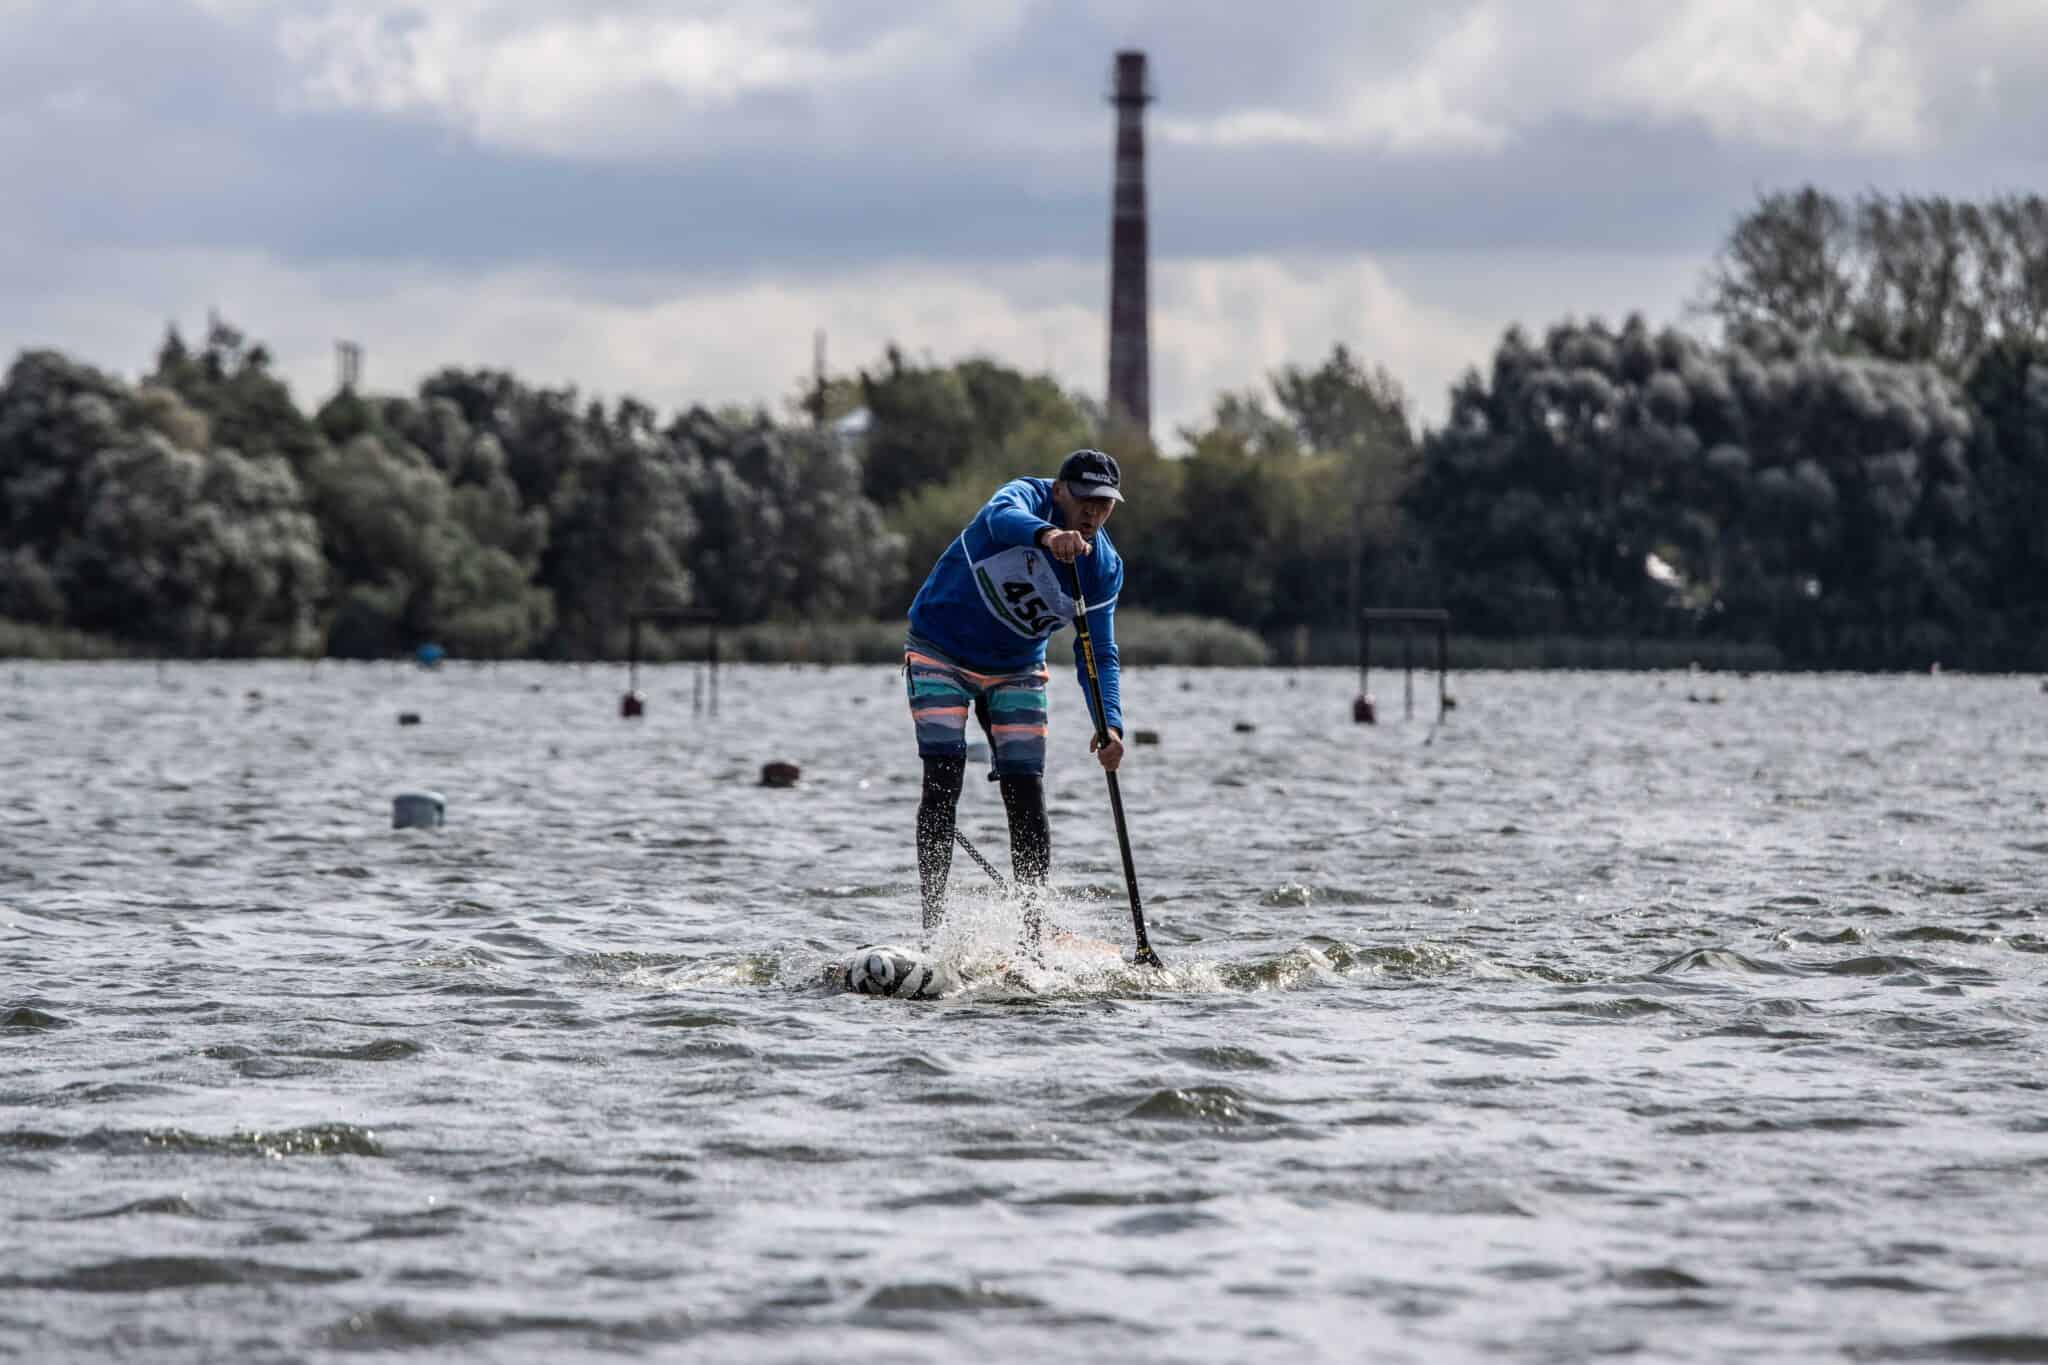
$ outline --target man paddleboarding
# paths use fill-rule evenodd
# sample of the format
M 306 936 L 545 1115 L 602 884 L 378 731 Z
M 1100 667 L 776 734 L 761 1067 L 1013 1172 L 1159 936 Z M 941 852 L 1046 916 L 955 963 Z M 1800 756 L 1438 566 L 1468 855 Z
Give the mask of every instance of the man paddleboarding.
M 1086 604 L 1104 729 L 1089 744 L 1105 771 L 1115 773 L 1123 754 L 1118 657 L 1112 618 L 1124 578 L 1122 563 L 1104 528 L 1121 497 L 1119 464 L 1105 452 L 1083 448 L 1067 456 L 1053 479 L 1025 476 L 1003 485 L 940 556 L 909 609 L 905 662 L 908 695 L 924 777 L 915 830 L 925 936 L 928 942 L 943 922 L 955 832 L 955 816 L 966 765 L 966 724 L 971 711 L 984 719 L 1008 823 L 1013 874 L 1024 897 L 1026 942 L 1040 942 L 1043 893 L 1052 855 L 1042 781 L 1047 730 L 1047 640 L 1057 627 L 1073 623 L 1076 582 Z M 1087 664 L 1077 635 L 1076 668 L 1085 697 L 1090 689 Z

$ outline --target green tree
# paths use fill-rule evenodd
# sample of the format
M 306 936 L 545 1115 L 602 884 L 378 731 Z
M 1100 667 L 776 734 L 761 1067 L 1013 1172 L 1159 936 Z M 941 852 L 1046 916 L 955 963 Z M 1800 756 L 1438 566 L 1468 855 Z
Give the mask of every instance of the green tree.
M 973 399 L 959 371 L 907 365 L 899 349 L 892 345 L 887 351 L 883 370 L 862 374 L 863 399 L 871 418 L 865 441 L 863 492 L 871 501 L 887 509 L 922 486 L 944 482 L 961 468 L 980 436 Z
M 691 495 L 700 531 L 692 546 L 691 566 L 699 585 L 698 601 L 731 622 L 749 622 L 772 617 L 867 618 L 876 610 L 889 586 L 901 579 L 902 540 L 886 528 L 881 512 L 862 493 L 862 470 L 857 456 L 816 432 L 780 429 L 763 419 L 746 425 L 728 424 L 699 408 L 679 419 L 670 434 L 699 472 Z
M 1425 592 L 1419 565 L 1421 541 L 1405 524 L 1399 508 L 1416 471 L 1417 448 L 1407 396 L 1384 366 L 1367 371 L 1341 343 L 1321 365 L 1312 370 L 1289 366 L 1270 377 L 1277 399 L 1305 448 L 1331 465 L 1310 505 L 1324 513 L 1313 540 L 1328 546 L 1334 539 L 1326 519 L 1333 509 L 1343 509 L 1343 619 L 1346 624 L 1358 621 L 1368 574 L 1379 591 L 1396 600 L 1416 599 Z M 1309 581 L 1296 585 L 1297 597 L 1313 583 L 1329 583 L 1328 567 L 1316 565 L 1309 569 Z
M 150 382 L 174 392 L 208 421 L 212 443 L 254 458 L 273 455 L 286 459 L 295 471 L 301 469 L 323 445 L 318 429 L 297 409 L 286 384 L 272 373 L 270 352 L 230 324 L 217 319 L 210 321 L 203 346 L 196 352 L 189 351 L 174 327 L 167 335 Z
M 1952 376 L 1963 377 L 1988 344 L 2048 343 L 2048 201 L 2037 195 L 1995 197 L 1978 203 L 1933 196 L 1866 194 L 1850 204 L 1810 187 L 1764 194 L 1737 222 L 1709 273 L 1700 306 L 1723 323 L 1732 339 L 1752 346 L 1757 329 L 1779 331 L 1823 347 L 1896 361 L 1933 363 Z
M 340 449 L 325 448 L 309 467 L 307 485 L 338 586 L 329 632 L 329 651 L 348 657 L 385 657 L 433 640 L 459 654 L 477 657 L 513 657 L 533 648 L 552 625 L 553 603 L 547 589 L 531 583 L 518 559 L 505 548 L 480 541 L 463 513 L 486 520 L 487 514 L 467 506 L 428 458 L 413 445 L 365 432 Z

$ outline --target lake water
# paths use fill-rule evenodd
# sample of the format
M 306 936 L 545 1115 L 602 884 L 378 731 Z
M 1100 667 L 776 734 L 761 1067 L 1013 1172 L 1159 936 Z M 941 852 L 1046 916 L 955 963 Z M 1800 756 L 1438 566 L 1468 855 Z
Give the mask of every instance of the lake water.
M 1453 676 L 1456 711 L 1402 721 L 1399 678 L 1377 674 L 1383 725 L 1350 723 L 1351 673 L 1148 669 L 1125 678 L 1127 712 L 1162 743 L 1131 751 L 1122 780 L 1159 973 L 1057 955 L 1043 968 L 1002 964 L 1010 913 L 966 856 L 954 862 L 962 994 L 927 1004 L 827 992 L 826 964 L 857 944 L 916 936 L 911 834 L 918 775 L 898 673 L 886 668 L 727 668 L 715 716 L 694 711 L 691 668 L 643 669 L 644 720 L 619 719 L 620 667 L 0 664 L 0 1359 L 145 1361 L 1062 1359 L 1131 1361 L 2048 1360 L 2048 699 L 2034 678 L 1485 674 Z M 1121 867 L 1077 687 L 1055 669 L 1050 793 L 1061 920 L 1129 944 Z M 981 851 L 1007 865 L 997 793 L 971 767 L 961 823 Z M 445 829 L 393 831 L 392 797 L 422 787 L 447 796 Z M 802 765 L 792 790 L 758 784 L 773 759 Z

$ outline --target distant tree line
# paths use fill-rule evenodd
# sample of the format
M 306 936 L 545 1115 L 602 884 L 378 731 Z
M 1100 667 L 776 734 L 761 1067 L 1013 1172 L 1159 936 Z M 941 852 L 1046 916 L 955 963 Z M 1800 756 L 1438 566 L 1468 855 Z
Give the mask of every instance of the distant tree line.
M 1718 336 L 1566 319 L 1537 339 L 1517 327 L 1455 385 L 1444 426 L 1419 433 L 1401 388 L 1339 344 L 1319 365 L 1281 368 L 1260 388 L 1220 395 L 1173 458 L 1083 397 L 986 359 L 919 366 L 892 347 L 875 366 L 794 395 L 784 413 L 694 408 L 666 420 L 630 397 L 609 404 L 492 371 L 442 370 L 404 398 L 341 392 L 309 415 L 296 406 L 263 347 L 217 322 L 195 348 L 172 332 L 148 375 L 131 384 L 48 350 L 22 353 L 0 384 L 0 621 L 114 638 L 162 654 L 388 656 L 432 640 L 461 657 L 616 657 L 636 607 L 708 606 L 727 622 L 871 620 L 900 614 L 927 568 L 997 484 L 1091 443 L 1120 457 L 1128 499 L 1112 528 L 1130 563 L 1129 599 L 1154 611 L 1225 618 L 1276 638 L 1303 627 L 1343 634 L 1362 605 L 1445 605 L 1469 633 L 1765 643 L 1795 666 L 2048 668 L 2048 212 L 2036 197 L 1974 202 L 1872 195 L 1849 203 L 1809 189 L 1765 196 L 1735 226 L 1708 276 L 1699 306 Z

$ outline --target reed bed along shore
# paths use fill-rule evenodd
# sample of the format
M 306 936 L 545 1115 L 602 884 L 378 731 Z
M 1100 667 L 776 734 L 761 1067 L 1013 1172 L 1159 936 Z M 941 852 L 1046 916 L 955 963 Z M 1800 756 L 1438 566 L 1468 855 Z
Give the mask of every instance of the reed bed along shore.
M 1594 637 L 1547 635 L 1502 639 L 1453 634 L 1448 639 L 1451 670 L 1681 670 L 1691 667 L 1730 672 L 1777 672 L 1789 668 L 1779 650 L 1768 644 L 1695 639 Z M 1116 614 L 1120 656 L 1128 666 L 1297 667 L 1358 667 L 1358 637 L 1340 629 L 1291 630 L 1264 635 L 1225 620 L 1129 610 Z M 719 630 L 719 657 L 726 662 L 845 664 L 898 662 L 902 654 L 904 626 L 900 619 L 844 622 L 767 622 Z M 101 635 L 0 619 L 0 660 L 97 660 L 159 657 L 146 645 Z M 1435 632 L 1418 626 L 1405 640 L 1398 626 L 1374 631 L 1370 668 L 1375 671 L 1413 666 L 1418 672 L 1434 671 L 1437 663 Z M 649 663 L 705 659 L 711 634 L 700 626 L 666 630 L 647 625 L 642 632 L 638 658 Z M 625 631 L 621 630 L 613 661 L 626 659 Z

